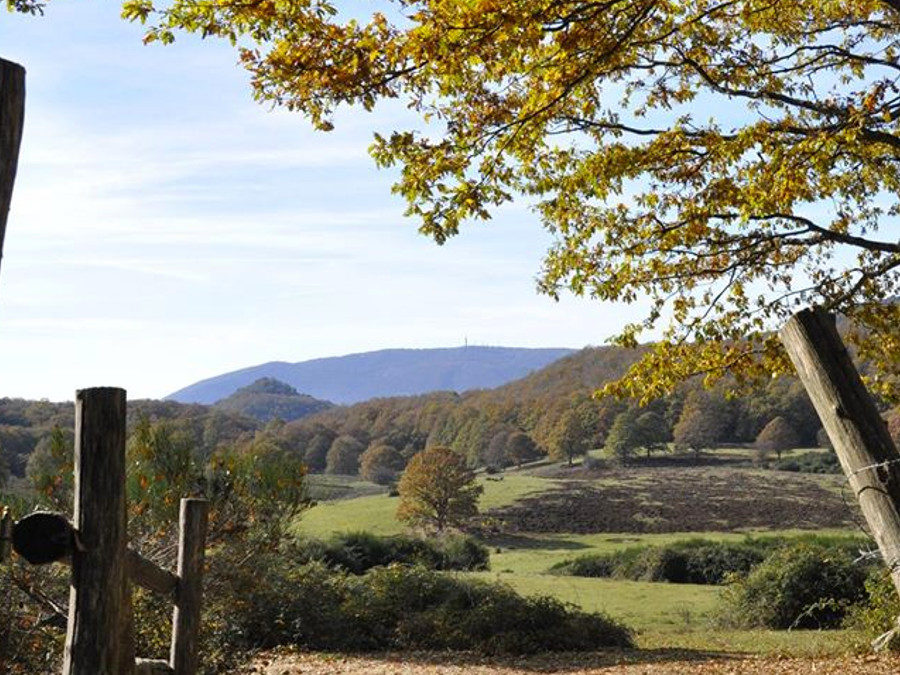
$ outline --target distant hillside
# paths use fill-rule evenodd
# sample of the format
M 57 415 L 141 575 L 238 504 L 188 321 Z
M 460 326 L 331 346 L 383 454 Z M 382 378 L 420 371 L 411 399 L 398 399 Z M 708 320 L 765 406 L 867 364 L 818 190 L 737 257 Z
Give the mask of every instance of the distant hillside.
M 570 349 L 534 349 L 495 347 L 461 347 L 441 349 L 394 349 L 292 363 L 272 362 L 224 374 L 195 383 L 171 394 L 166 398 L 181 402 L 211 404 L 229 396 L 237 390 L 262 378 L 274 378 L 316 398 L 343 404 L 354 403 L 377 397 L 415 395 L 433 391 L 464 391 L 497 387 L 524 376 L 574 352 Z
M 715 433 L 714 443 L 751 443 L 771 420 L 781 415 L 792 425 L 804 447 L 814 447 L 820 424 L 800 382 L 790 376 L 767 380 L 736 398 L 728 396 L 724 385 L 705 392 L 697 379 L 685 383 L 675 392 L 638 409 L 634 402 L 610 398 L 594 399 L 591 394 L 605 383 L 622 376 L 645 350 L 606 346 L 580 350 L 520 379 L 492 389 L 456 394 L 441 391 L 413 397 L 386 397 L 331 409 L 286 425 L 282 431 L 284 441 L 303 454 L 311 471 L 328 471 L 328 449 L 336 443 L 346 448 L 349 440 L 360 451 L 374 445 L 391 445 L 407 459 L 428 445 L 445 445 L 466 456 L 472 466 L 508 464 L 513 452 L 529 457 L 547 454 L 554 458 L 564 457 L 570 448 L 600 448 L 618 416 L 654 414 L 653 422 L 665 441 L 676 441 L 676 429 L 681 423 L 683 437 L 689 437 L 691 419 L 698 413 Z
M 331 408 L 334 404 L 300 393 L 293 387 L 273 378 L 261 378 L 253 383 L 236 391 L 231 395 L 217 402 L 213 407 L 222 410 L 239 413 L 265 422 L 277 418 L 287 421 L 292 421 Z

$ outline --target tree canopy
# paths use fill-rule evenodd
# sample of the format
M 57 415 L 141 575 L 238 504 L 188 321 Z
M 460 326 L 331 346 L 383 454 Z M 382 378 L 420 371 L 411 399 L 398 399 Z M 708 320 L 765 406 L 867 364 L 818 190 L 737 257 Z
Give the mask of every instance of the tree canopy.
M 712 381 L 730 371 L 740 380 L 790 368 L 772 330 L 800 305 L 819 304 L 852 318 L 853 336 L 863 356 L 876 365 L 882 393 L 893 391 L 900 336 L 897 296 L 900 253 L 895 221 L 900 211 L 900 94 L 897 56 L 900 0 L 601 0 L 465 0 L 383 0 L 380 12 L 348 14 L 329 0 L 234 2 L 227 0 L 125 0 L 123 16 L 148 24 L 146 40 L 170 42 L 180 30 L 225 38 L 236 44 L 258 100 L 302 112 L 320 129 L 331 129 L 334 110 L 345 103 L 371 109 L 382 99 L 401 98 L 422 122 L 375 139 L 371 152 L 377 164 L 401 169 L 395 187 L 423 232 L 441 244 L 469 220 L 488 219 L 499 206 L 525 195 L 555 239 L 540 274 L 539 289 L 555 297 L 565 290 L 607 301 L 649 302 L 644 319 L 624 328 L 617 339 L 629 346 L 659 330 L 662 338 L 623 379 L 605 390 L 646 399 L 664 393 L 690 374 L 703 373 Z M 7 0 L 21 10 L 34 6 L 30 0 Z
M 755 443 L 756 448 L 762 453 L 771 452 L 775 452 L 779 460 L 783 451 L 797 447 L 799 443 L 799 439 L 797 434 L 792 425 L 783 416 L 778 416 L 773 419 L 765 426 L 757 437 Z
M 465 458 L 446 447 L 434 446 L 415 455 L 410 461 L 400 479 L 398 486 L 400 499 L 396 518 L 411 525 L 419 525 L 433 528 L 440 532 L 446 528 L 460 525 L 478 512 L 477 504 L 483 488 L 475 482 L 475 475 L 466 465 Z

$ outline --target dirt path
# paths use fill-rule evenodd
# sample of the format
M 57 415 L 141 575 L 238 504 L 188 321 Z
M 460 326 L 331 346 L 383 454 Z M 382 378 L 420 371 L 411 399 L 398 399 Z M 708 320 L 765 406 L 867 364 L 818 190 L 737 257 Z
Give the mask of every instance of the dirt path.
M 283 652 L 263 655 L 241 672 L 246 674 L 271 675 L 533 675 L 553 673 L 563 675 L 640 675 L 684 674 L 697 675 L 792 675 L 796 674 L 839 675 L 900 673 L 900 655 L 853 655 L 817 658 L 798 658 L 742 656 L 668 650 L 644 650 L 629 652 L 609 652 L 586 654 L 558 654 L 529 657 L 491 658 L 468 654 L 426 653 L 384 654 L 355 656 L 291 653 Z

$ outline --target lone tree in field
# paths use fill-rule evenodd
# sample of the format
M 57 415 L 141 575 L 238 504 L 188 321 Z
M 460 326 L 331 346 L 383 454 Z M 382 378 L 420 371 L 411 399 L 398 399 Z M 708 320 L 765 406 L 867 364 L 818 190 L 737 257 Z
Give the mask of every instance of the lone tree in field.
M 702 450 L 713 448 L 723 435 L 724 427 L 723 413 L 719 405 L 705 392 L 701 390 L 696 390 L 691 392 L 686 400 L 680 416 L 673 429 L 673 439 L 676 450 L 692 450 L 697 460 Z
M 574 458 L 584 455 L 595 447 L 598 434 L 596 408 L 589 402 L 582 402 L 577 404 L 573 402 L 562 414 L 553 428 L 548 441 L 549 456 L 556 461 L 566 458 L 568 466 L 572 466 Z
M 465 458 L 446 447 L 434 446 L 415 455 L 410 461 L 401 477 L 398 486 L 400 501 L 397 512 L 398 519 L 411 525 L 433 528 L 440 532 L 449 527 L 459 526 L 478 512 L 477 504 L 483 488 L 475 483 L 475 475 L 466 465 Z
M 900 210 L 900 62 L 900 0 L 683 0 L 546 1 L 383 0 L 384 11 L 338 12 L 336 1 L 222 3 L 203 0 L 124 0 L 123 16 L 148 24 L 146 41 L 171 42 L 181 30 L 225 39 L 236 45 L 258 101 L 303 112 L 318 129 L 330 130 L 335 110 L 345 104 L 371 109 L 381 100 L 398 98 L 422 119 L 376 139 L 371 151 L 378 165 L 398 168 L 396 189 L 423 232 L 440 243 L 457 234 L 464 222 L 488 218 L 504 204 L 525 196 L 555 240 L 542 267 L 540 289 L 554 297 L 566 290 L 606 301 L 648 301 L 646 313 L 618 335 L 622 344 L 633 345 L 650 330 L 663 336 L 623 378 L 604 389 L 646 400 L 665 393 L 691 374 L 704 373 L 709 383 L 730 372 L 740 379 L 788 371 L 790 367 L 773 329 L 802 304 L 816 304 L 848 316 L 860 357 L 871 363 L 882 393 L 898 389 L 894 355 L 900 352 L 900 305 L 884 302 L 900 293 L 900 248 L 894 218 Z M 35 0 L 16 0 L 13 8 L 34 11 Z
M 627 409 L 616 417 L 605 441 L 604 451 L 609 455 L 626 464 L 638 450 L 644 450 L 648 459 L 653 451 L 665 448 L 667 435 L 665 422 L 659 414 L 653 411 L 641 412 L 640 408 L 632 407 Z
M 799 437 L 791 424 L 783 416 L 777 416 L 768 423 L 760 432 L 755 441 L 755 447 L 761 453 L 775 452 L 779 461 L 783 451 L 797 447 L 799 443 Z

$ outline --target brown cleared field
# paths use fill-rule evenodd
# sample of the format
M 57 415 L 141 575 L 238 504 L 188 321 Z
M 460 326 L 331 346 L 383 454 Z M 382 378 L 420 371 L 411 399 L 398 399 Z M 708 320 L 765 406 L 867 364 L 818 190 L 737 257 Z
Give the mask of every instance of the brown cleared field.
M 721 467 L 699 466 L 695 467 L 659 467 L 613 468 L 592 472 L 558 470 L 553 477 L 561 481 L 556 488 L 488 512 L 500 530 L 507 533 L 527 532 L 616 533 L 731 532 L 740 530 L 829 529 L 853 527 L 856 514 L 841 491 L 844 477 Z

